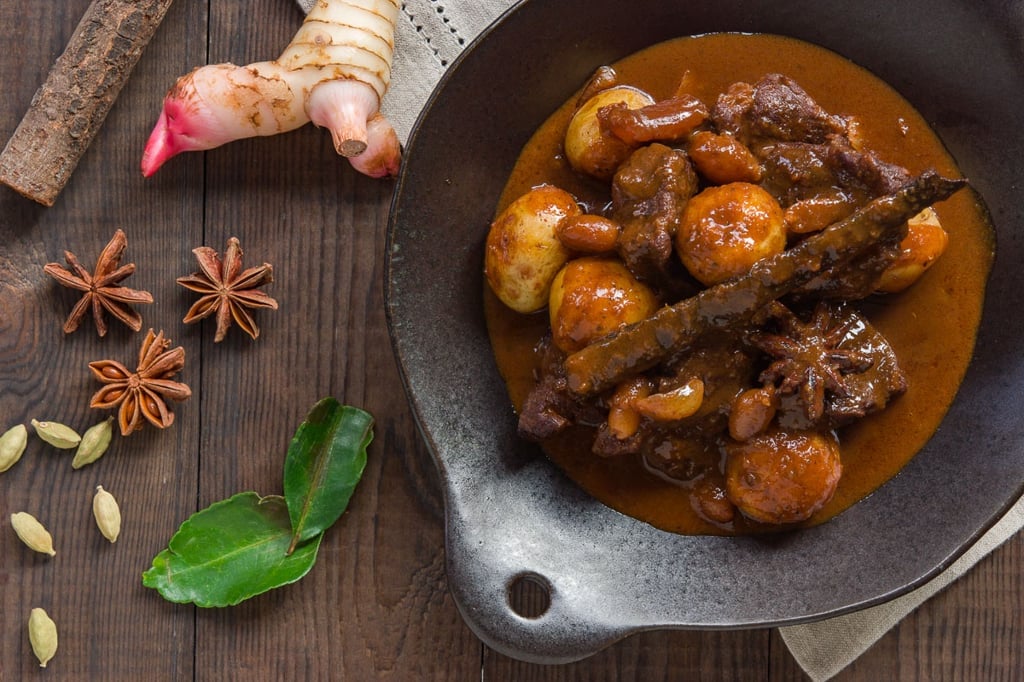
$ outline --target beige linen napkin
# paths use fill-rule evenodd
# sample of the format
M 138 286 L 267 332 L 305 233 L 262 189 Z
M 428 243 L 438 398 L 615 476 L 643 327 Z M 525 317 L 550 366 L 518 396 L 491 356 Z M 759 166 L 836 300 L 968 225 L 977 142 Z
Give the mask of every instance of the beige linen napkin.
M 514 0 L 483 0 L 443 2 L 439 0 L 404 0 L 396 29 L 396 49 L 391 86 L 382 107 L 402 141 L 406 141 L 417 116 L 446 68 L 472 39 L 507 8 L 514 4 Z M 1024 526 L 1024 499 L 1022 499 L 963 556 L 944 572 L 919 589 L 884 604 L 851 614 L 812 624 L 779 628 L 784 640 L 795 658 L 815 682 L 827 680 L 854 660 L 912 610 L 967 571 L 977 562 Z M 305 12 L 315 0 L 295 0 Z
M 792 655 L 814 682 L 823 682 L 831 678 L 856 659 L 904 617 L 945 587 L 963 575 L 979 561 L 1024 527 L 1024 497 L 1022 497 L 979 541 L 942 573 L 918 589 L 885 603 L 849 614 L 810 624 L 778 628 Z

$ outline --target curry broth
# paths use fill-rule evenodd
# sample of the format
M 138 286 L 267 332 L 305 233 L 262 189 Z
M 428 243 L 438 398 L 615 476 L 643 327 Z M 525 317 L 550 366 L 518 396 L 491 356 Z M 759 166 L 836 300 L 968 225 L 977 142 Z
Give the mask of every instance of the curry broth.
M 839 513 L 897 474 L 934 433 L 955 395 L 971 356 L 993 253 L 992 232 L 977 198 L 968 190 L 934 206 L 950 238 L 946 253 L 917 283 L 903 293 L 874 298 L 858 307 L 891 342 L 908 377 L 909 390 L 887 408 L 840 431 L 843 472 L 835 497 L 804 525 L 815 525 Z M 778 72 L 793 78 L 829 113 L 856 116 L 865 146 L 916 174 L 930 167 L 951 178 L 962 175 L 940 141 L 908 102 L 872 74 L 835 54 L 808 43 L 771 35 L 718 34 L 682 38 L 655 45 L 614 64 L 620 82 L 635 85 L 661 100 L 675 92 L 682 74 L 688 72 L 688 91 L 709 105 L 733 82 L 754 82 L 767 73 Z M 578 426 L 545 444 L 544 450 L 573 480 L 604 504 L 663 529 L 684 534 L 723 534 L 752 531 L 753 524 L 739 523 L 727 530 L 701 520 L 691 508 L 685 485 L 665 480 L 649 472 L 637 457 L 599 458 L 590 453 L 592 433 Z M 608 202 L 608 187 L 571 172 L 560 147 L 575 103 L 571 98 L 542 125 L 523 149 L 502 196 L 496 212 L 533 187 L 546 182 L 567 190 L 592 211 Z M 485 313 L 497 364 L 507 384 L 513 405 L 518 409 L 534 382 L 533 373 L 538 359 L 532 350 L 548 329 L 547 311 L 525 316 L 506 308 L 485 284 Z

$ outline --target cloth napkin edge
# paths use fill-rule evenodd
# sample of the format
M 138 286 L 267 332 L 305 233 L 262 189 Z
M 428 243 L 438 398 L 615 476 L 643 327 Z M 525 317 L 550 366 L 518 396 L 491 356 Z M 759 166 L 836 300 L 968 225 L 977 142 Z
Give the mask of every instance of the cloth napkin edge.
M 920 587 L 892 600 L 863 610 L 813 623 L 778 628 L 784 642 L 796 661 L 814 682 L 826 682 L 851 664 L 915 609 L 968 572 L 972 567 L 1019 532 L 1024 525 L 1024 495 L 1005 512 L 1001 518 L 945 570 Z

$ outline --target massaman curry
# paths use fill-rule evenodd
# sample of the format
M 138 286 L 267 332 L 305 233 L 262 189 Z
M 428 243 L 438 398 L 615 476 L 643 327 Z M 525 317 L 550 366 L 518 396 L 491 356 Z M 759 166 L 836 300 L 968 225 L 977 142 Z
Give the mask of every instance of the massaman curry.
M 864 497 L 900 470 L 937 428 L 967 369 L 994 247 L 983 209 L 937 138 L 910 104 L 868 72 L 821 48 L 777 36 L 721 34 L 671 40 L 597 70 L 578 94 L 550 117 L 525 146 L 508 182 L 485 245 L 486 314 L 497 363 L 509 389 L 522 437 L 535 442 L 580 485 L 607 505 L 659 527 L 679 533 L 747 533 L 819 523 Z

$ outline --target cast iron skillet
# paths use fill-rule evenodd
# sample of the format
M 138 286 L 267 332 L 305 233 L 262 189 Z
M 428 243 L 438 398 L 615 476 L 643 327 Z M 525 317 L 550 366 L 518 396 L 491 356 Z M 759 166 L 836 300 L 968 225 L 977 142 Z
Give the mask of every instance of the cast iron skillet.
M 1024 481 L 1024 427 L 1019 400 L 1024 383 L 1024 356 L 1017 350 L 1024 330 L 1024 287 L 1017 272 L 1024 259 L 1024 220 L 1019 185 L 1024 151 L 1018 116 L 1024 109 L 1024 9 L 1021 2 L 947 0 L 839 2 L 816 0 L 738 0 L 527 0 L 497 20 L 450 69 L 430 100 L 411 137 L 392 207 L 387 258 L 386 293 L 391 336 L 414 412 L 437 463 L 446 493 L 448 583 L 466 621 L 484 642 L 507 655 L 544 663 L 578 660 L 633 632 L 661 628 L 742 628 L 812 621 L 882 602 L 918 585 L 951 563 L 1021 494 Z M 493 361 L 482 312 L 482 246 L 503 184 L 523 144 L 538 125 L 583 82 L 595 67 L 671 37 L 720 31 L 781 33 L 827 47 L 871 70 L 900 91 L 935 128 L 989 207 L 997 231 L 998 251 L 975 356 L 960 394 L 934 438 L 897 477 L 832 521 L 808 530 L 764 538 L 687 537 L 666 533 L 611 510 L 579 490 L 533 446 L 517 439 L 509 400 Z M 509 585 L 526 576 L 546 586 L 551 606 L 538 618 L 523 617 L 509 607 Z

